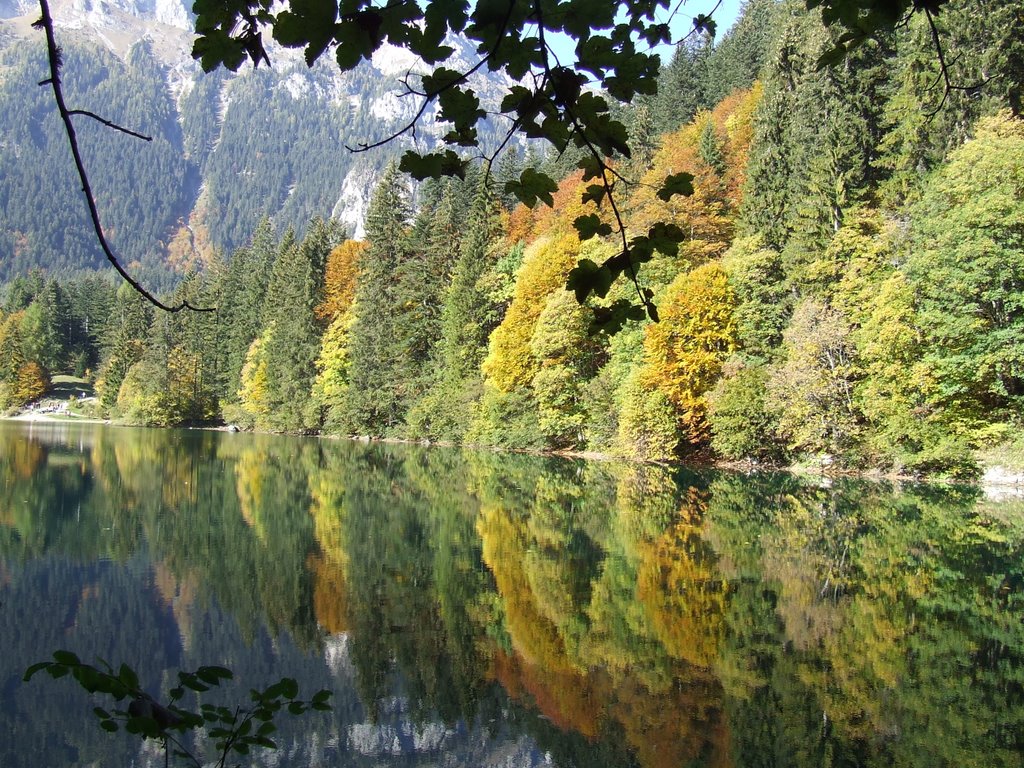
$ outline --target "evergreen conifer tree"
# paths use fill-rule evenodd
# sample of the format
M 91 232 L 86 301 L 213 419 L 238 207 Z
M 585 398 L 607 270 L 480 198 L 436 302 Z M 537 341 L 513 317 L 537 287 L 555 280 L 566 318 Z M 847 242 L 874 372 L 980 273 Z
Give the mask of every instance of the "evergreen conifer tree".
M 269 427 L 285 431 L 304 431 L 319 428 L 322 416 L 310 407 L 310 394 L 316 373 L 316 366 L 324 324 L 316 315 L 316 309 L 323 300 L 323 283 L 326 260 L 332 246 L 330 228 L 322 219 L 314 219 L 301 243 L 290 242 L 288 236 L 274 267 L 269 288 L 267 309 L 273 319 L 274 331 L 266 345 L 269 416 Z
M 406 230 L 410 216 L 408 191 L 396 165 L 391 162 L 374 192 L 367 214 L 365 226 L 369 244 L 362 257 L 355 303 L 356 318 L 352 329 L 346 415 L 342 423 L 351 431 L 377 435 L 390 434 L 400 425 L 403 413 L 399 374 L 399 357 L 402 351 L 398 342 L 395 316 L 398 266 L 408 257 L 408 239 Z
M 707 60 L 712 50 L 712 37 L 702 34 L 688 40 L 678 47 L 669 65 L 663 70 L 659 79 L 658 93 L 654 100 L 653 119 L 658 133 L 669 133 L 688 123 L 700 109 L 712 106 L 705 94 Z
M 496 259 L 498 240 L 501 234 L 500 207 L 487 174 L 479 173 L 475 180 L 475 194 L 466 217 L 457 258 L 444 298 L 440 319 L 440 337 L 433 356 L 434 380 L 429 392 L 411 411 L 409 420 L 416 433 L 435 438 L 460 441 L 467 430 L 471 405 L 480 395 L 482 380 L 480 366 L 486 353 L 487 340 L 496 323 L 491 299 L 480 285 L 480 279 Z

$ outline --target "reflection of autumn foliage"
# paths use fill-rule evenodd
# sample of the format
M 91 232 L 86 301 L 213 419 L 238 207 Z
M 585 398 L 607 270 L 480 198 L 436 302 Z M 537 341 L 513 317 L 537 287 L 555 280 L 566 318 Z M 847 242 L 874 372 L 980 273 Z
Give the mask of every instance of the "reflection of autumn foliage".
M 331 634 L 338 634 L 347 632 L 349 628 L 349 616 L 348 591 L 346 587 L 344 567 L 341 563 L 322 555 L 310 555 L 307 559 L 307 567 L 312 575 L 313 585 L 313 606 L 318 625 Z
M 313 579 L 313 605 L 318 624 L 332 634 L 342 633 L 349 630 L 349 596 L 346 584 L 346 571 L 348 563 L 348 556 L 344 548 L 343 533 L 343 517 L 340 505 L 341 488 L 337 478 L 331 474 L 325 473 L 320 476 L 321 483 L 313 488 L 313 503 L 311 511 L 314 522 L 314 532 L 320 552 L 307 557 L 307 566 Z
M 597 737 L 600 724 L 602 704 L 587 677 L 568 668 L 547 668 L 526 662 L 519 656 L 509 656 L 499 652 L 494 659 L 493 666 L 495 676 L 512 699 L 529 700 L 546 718 L 563 730 L 574 730 L 591 740 Z
M 670 523 L 679 507 L 677 485 L 673 470 L 657 464 L 631 464 L 621 467 L 615 492 L 617 513 L 620 519 L 618 525 L 628 532 L 631 539 L 638 540 L 645 537 L 655 537 Z
M 264 470 L 267 457 L 264 453 L 255 449 L 241 451 L 235 464 L 236 488 L 241 512 L 245 521 L 254 531 L 261 541 L 265 540 L 265 530 L 260 517 L 260 511 L 263 504 L 263 490 Z
M 40 443 L 32 440 L 19 440 L 7 442 L 7 450 L 11 452 L 8 457 L 4 457 L 4 464 L 10 463 L 15 477 L 22 480 L 26 480 L 32 477 L 42 466 L 46 459 L 46 450 Z
M 523 519 L 513 521 L 503 510 L 483 506 L 478 526 L 483 542 L 483 559 L 494 575 L 499 593 L 504 600 L 507 626 L 515 650 L 529 665 L 538 665 L 553 671 L 570 672 L 575 668 L 566 656 L 564 644 L 554 624 L 544 616 L 530 587 L 530 581 L 522 568 L 526 554 Z
M 169 443 L 159 431 L 151 430 L 121 434 L 98 440 L 93 453 L 93 461 L 102 466 L 105 461 L 103 445 L 107 445 L 115 458 L 116 472 L 108 478 L 118 489 L 127 491 L 138 503 L 155 501 L 154 492 L 159 491 L 159 499 L 167 509 L 178 510 L 196 505 L 198 489 L 195 476 L 202 461 L 201 454 L 210 444 L 211 436 L 202 439 L 202 445 Z M 97 472 L 102 476 L 107 472 Z
M 718 573 L 711 548 L 701 539 L 700 514 L 704 500 L 691 488 L 690 504 L 682 510 L 682 519 L 668 530 L 655 542 L 641 547 L 641 558 L 638 570 L 638 598 L 646 607 L 656 636 L 671 656 L 708 669 L 716 660 L 725 627 L 724 619 L 728 595 L 728 584 Z
M 497 677 L 514 697 L 519 690 L 528 692 L 539 709 L 551 720 L 561 727 L 572 728 L 589 738 L 597 736 L 599 706 L 592 695 L 586 676 L 567 656 L 565 644 L 556 627 L 544 614 L 531 589 L 529 577 L 523 570 L 528 543 L 525 517 L 509 515 L 504 509 L 484 505 L 477 525 L 483 542 L 483 559 L 494 575 L 498 591 L 504 602 L 506 626 L 516 653 L 514 658 L 498 653 L 494 663 Z
M 690 668 L 680 671 L 680 677 L 665 696 L 655 696 L 635 678 L 607 678 L 599 688 L 599 694 L 608 701 L 608 715 L 622 725 L 627 741 L 636 753 L 638 763 L 646 768 L 678 768 L 704 757 L 703 766 L 728 765 L 728 735 L 721 711 L 722 691 L 711 674 Z
M 349 592 L 346 582 L 348 555 L 345 549 L 343 528 L 344 512 L 342 501 L 344 491 L 343 474 L 332 471 L 317 473 L 311 480 L 312 505 L 310 510 L 314 524 L 314 534 L 320 551 L 307 557 L 307 567 L 312 575 L 313 607 L 318 624 L 332 634 L 347 632 L 350 622 Z
M 530 701 L 553 723 L 594 740 L 620 728 L 641 766 L 680 766 L 700 757 L 716 760 L 726 740 L 721 714 L 721 688 L 707 667 L 715 655 L 722 624 L 723 583 L 715 578 L 712 560 L 701 543 L 697 526 L 702 496 L 694 491 L 686 508 L 694 513 L 664 533 L 665 520 L 677 497 L 673 483 L 662 486 L 659 468 L 623 469 L 628 478 L 620 481 L 623 499 L 631 499 L 639 509 L 617 511 L 611 503 L 614 477 L 606 478 L 602 494 L 587 495 L 592 489 L 549 476 L 534 479 L 535 497 L 527 512 L 511 511 L 496 503 L 484 503 L 478 523 L 484 560 L 494 575 L 514 653 L 495 653 L 491 670 L 512 698 Z M 577 527 L 584 519 L 592 530 L 606 530 L 611 549 L 593 572 L 582 562 L 574 563 L 586 534 Z M 583 514 L 580 509 L 600 498 L 606 523 L 597 524 L 593 507 Z M 662 523 L 640 523 L 645 513 L 666 509 Z M 592 575 L 593 582 L 581 590 L 572 573 L 581 570 Z M 710 633 L 700 622 L 705 611 L 712 615 Z M 668 498 L 659 498 L 658 487 Z

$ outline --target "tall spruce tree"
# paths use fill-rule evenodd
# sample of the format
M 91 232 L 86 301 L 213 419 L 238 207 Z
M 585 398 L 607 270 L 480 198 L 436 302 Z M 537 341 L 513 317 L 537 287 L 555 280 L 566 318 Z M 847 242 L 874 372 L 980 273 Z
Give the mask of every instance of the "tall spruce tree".
M 482 380 L 480 366 L 486 353 L 487 340 L 496 323 L 491 299 L 480 285 L 480 278 L 496 260 L 498 240 L 501 234 L 500 204 L 487 174 L 479 173 L 475 180 L 475 193 L 467 213 L 451 279 L 446 289 L 440 319 L 440 337 L 433 354 L 433 381 L 429 391 L 411 410 L 409 420 L 414 433 L 437 439 L 460 441 L 468 428 L 471 406 L 480 395 Z
M 152 317 L 152 307 L 125 283 L 118 289 L 114 303 L 112 321 L 108 324 L 103 346 L 104 354 L 97 384 L 101 404 L 108 409 L 116 403 L 120 387 L 128 371 L 142 356 L 144 345 Z
M 409 193 L 395 163 L 390 163 L 376 188 L 367 213 L 365 227 L 369 244 L 361 259 L 355 306 L 356 316 L 352 330 L 350 374 L 345 418 L 341 422 L 349 431 L 377 435 L 392 434 L 402 422 L 403 406 L 399 366 L 402 351 L 398 341 L 395 313 L 398 266 L 406 260 L 409 252 L 407 227 L 410 216 Z
M 316 373 L 316 365 L 324 323 L 314 311 L 323 299 L 324 271 L 328 254 L 333 246 L 331 227 L 321 219 L 314 219 L 301 243 L 285 243 L 274 266 L 268 293 L 267 309 L 275 327 L 266 346 L 269 415 L 268 420 L 270 428 L 292 432 L 318 429 L 323 417 L 310 406 L 310 394 Z
M 705 92 L 707 77 L 707 61 L 712 49 L 712 37 L 702 34 L 689 39 L 677 48 L 672 60 L 660 75 L 658 93 L 654 100 L 653 119 L 659 133 L 670 133 L 689 122 L 700 109 L 712 106 Z
M 448 288 L 455 259 L 459 251 L 465 214 L 464 184 L 457 180 L 449 180 L 438 186 L 435 204 L 422 208 L 415 220 L 411 234 L 409 251 L 397 267 L 396 274 L 394 315 L 399 353 L 396 366 L 403 407 L 408 411 L 422 396 L 432 381 L 431 362 L 434 346 L 441 334 L 441 319 L 445 294 Z
M 764 98 L 755 118 L 755 136 L 750 156 L 742 213 L 745 232 L 761 236 L 764 244 L 783 253 L 789 278 L 799 283 L 805 279 L 804 272 L 840 227 L 847 209 L 874 191 L 879 180 L 876 145 L 881 136 L 883 96 L 893 49 L 886 40 L 873 40 L 859 47 L 842 66 L 819 68 L 817 61 L 835 42 L 821 25 L 818 11 L 797 13 L 790 17 L 781 35 L 778 50 L 767 69 Z
M 779 0 L 745 0 L 736 22 L 724 35 L 714 48 L 706 62 L 703 92 L 709 106 L 716 104 L 737 89 L 749 88 L 758 79 L 776 44 L 776 39 L 783 24 L 783 15 L 786 3 Z
M 765 76 L 764 93 L 754 118 L 754 134 L 748 161 L 741 213 L 741 224 L 745 234 L 759 235 L 767 247 L 781 250 L 788 238 L 787 220 L 790 203 L 787 183 L 793 168 L 792 148 L 789 141 L 791 118 L 795 104 L 797 79 L 801 69 L 798 61 L 799 39 L 791 22 L 782 33 Z
M 250 346 L 263 330 L 267 308 L 266 296 L 271 274 L 278 253 L 278 243 L 272 226 L 267 218 L 260 221 L 249 245 L 236 251 L 233 255 L 223 280 L 218 306 L 224 309 L 218 313 L 218 322 L 223 323 L 224 369 L 221 396 L 232 402 L 236 402 L 241 380 L 241 372 Z

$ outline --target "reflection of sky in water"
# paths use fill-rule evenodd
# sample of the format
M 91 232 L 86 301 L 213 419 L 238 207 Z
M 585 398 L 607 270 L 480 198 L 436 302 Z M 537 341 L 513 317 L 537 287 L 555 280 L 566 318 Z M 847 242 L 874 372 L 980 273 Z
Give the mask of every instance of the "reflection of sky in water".
M 1022 765 L 1023 724 L 1024 507 L 1017 497 L 1003 503 L 970 488 L 807 480 L 781 475 L 692 474 L 656 466 L 599 464 L 499 454 L 191 431 L 128 430 L 86 426 L 0 424 L 0 729 L 14 736 L 0 745 L 0 766 L 163 765 L 160 750 L 101 733 L 74 684 L 42 677 L 20 686 L 22 670 L 60 647 L 136 667 L 153 694 L 166 689 L 175 669 L 225 663 L 237 674 L 221 701 L 244 701 L 249 688 L 291 675 L 307 696 L 323 686 L 334 690 L 334 712 L 279 721 L 281 750 L 261 753 L 253 764 L 289 766 L 611 766 L 758 765 L 770 754 L 777 765 Z

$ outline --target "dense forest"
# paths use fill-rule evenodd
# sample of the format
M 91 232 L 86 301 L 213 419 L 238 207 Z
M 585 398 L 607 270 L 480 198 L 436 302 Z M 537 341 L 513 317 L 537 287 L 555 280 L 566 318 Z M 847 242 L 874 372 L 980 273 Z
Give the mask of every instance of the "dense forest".
M 602 262 L 616 247 L 598 237 L 581 241 L 573 223 L 582 214 L 611 215 L 584 200 L 580 174 L 564 175 L 552 208 L 525 209 L 504 198 L 502 181 L 531 163 L 571 168 L 567 158 L 507 155 L 499 168 L 422 186 L 415 195 L 393 165 L 384 173 L 367 212 L 365 241 L 352 240 L 333 222 L 315 218 L 298 234 L 263 221 L 242 247 L 181 280 L 173 297 L 218 308 L 216 314 L 153 314 L 140 298 L 95 278 L 59 283 L 34 274 L 10 284 L 0 319 L 0 380 L 5 408 L 33 398 L 51 373 L 73 369 L 94 376 L 103 412 L 133 423 L 168 425 L 225 420 L 245 428 L 459 442 L 523 449 L 591 450 L 643 458 L 708 457 L 762 462 L 825 461 L 836 465 L 967 476 L 976 472 L 978 451 L 1011 444 L 1020 427 L 1024 377 L 1024 125 L 1019 117 L 1024 79 L 1024 11 L 1017 2 L 959 2 L 937 19 L 948 50 L 948 89 L 940 71 L 925 18 L 857 48 L 835 68 L 817 67 L 831 35 L 802 3 L 749 0 L 736 24 L 718 43 L 706 37 L 681 46 L 662 74 L 659 94 L 628 108 L 633 157 L 619 171 L 630 180 L 623 208 L 631 228 L 672 220 L 689 235 L 676 252 L 657 254 L 638 276 L 659 307 L 660 322 L 631 322 L 614 335 L 593 332 L 593 307 L 580 306 L 565 284 L 577 263 Z M 694 174 L 694 194 L 665 202 L 655 192 L 666 177 L 681 170 Z M 635 287 L 624 280 L 596 304 L 629 298 Z

